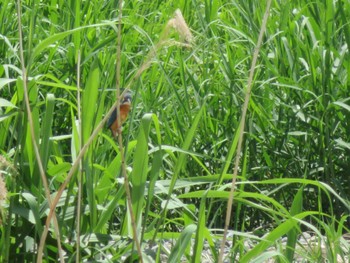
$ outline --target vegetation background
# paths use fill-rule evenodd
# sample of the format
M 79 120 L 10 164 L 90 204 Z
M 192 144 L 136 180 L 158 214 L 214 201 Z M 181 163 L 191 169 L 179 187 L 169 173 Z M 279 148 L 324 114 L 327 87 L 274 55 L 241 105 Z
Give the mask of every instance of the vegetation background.
M 218 246 L 222 237 L 241 117 L 248 76 L 266 5 L 265 1 L 229 0 L 125 1 L 123 5 L 121 59 L 117 60 L 118 1 L 20 0 L 21 21 L 19 25 L 17 1 L 1 0 L 0 5 L 0 148 L 1 152 L 0 217 L 0 262 L 57 262 L 59 256 L 67 262 L 120 262 L 137 250 L 137 239 L 133 238 L 132 222 L 135 222 L 144 262 L 161 261 L 161 254 L 168 254 L 169 262 L 189 261 L 200 262 L 204 245 L 209 244 L 213 263 L 218 260 Z M 349 243 L 344 242 L 344 234 L 349 233 L 350 165 L 350 4 L 348 0 L 285 1 L 273 1 L 255 72 L 248 112 L 228 238 L 233 242 L 226 260 L 245 262 L 263 262 L 270 259 L 280 262 L 292 262 L 299 234 L 309 231 L 318 241 L 312 249 L 306 245 L 299 253 L 308 262 L 345 262 L 350 253 Z M 116 63 L 121 63 L 121 87 L 129 86 L 133 93 L 132 111 L 123 127 L 122 138 L 126 159 L 121 157 L 119 145 L 104 126 L 93 139 L 80 162 L 77 158 L 82 148 L 116 100 Z M 176 28 L 168 32 L 168 24 L 179 7 L 193 35 L 192 43 L 186 43 Z M 42 238 L 51 200 L 60 192 L 60 186 L 62 191 L 47 238 Z M 130 217 L 122 172 L 123 159 L 129 179 L 134 218 Z M 152 256 L 145 248 L 155 241 L 158 248 Z M 168 252 L 164 240 L 173 240 L 174 245 Z M 247 239 L 255 244 L 249 251 L 245 245 Z M 79 169 L 72 171 L 73 163 L 79 163 Z M 287 246 L 282 246 L 282 237 L 287 237 Z M 30 105 L 32 121 L 25 106 Z M 26 71 L 23 75 L 22 54 Z M 24 34 L 21 40 L 19 30 Z

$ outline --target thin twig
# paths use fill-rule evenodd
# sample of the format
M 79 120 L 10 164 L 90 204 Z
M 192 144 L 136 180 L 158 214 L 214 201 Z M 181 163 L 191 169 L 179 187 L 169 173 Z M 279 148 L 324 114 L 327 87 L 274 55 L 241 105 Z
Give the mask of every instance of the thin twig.
M 122 29 L 122 9 L 123 1 L 121 0 L 119 3 L 118 27 L 117 42 L 117 46 L 116 69 L 116 87 L 117 111 L 118 133 L 118 137 L 119 153 L 121 157 L 121 164 L 122 172 L 124 179 L 124 186 L 126 194 L 127 203 L 127 207 L 129 211 L 131 222 L 133 234 L 133 239 L 136 245 L 137 250 L 140 262 L 143 263 L 143 260 L 141 248 L 137 233 L 137 229 L 135 221 L 135 218 L 132 205 L 131 192 L 129 186 L 129 182 L 126 170 L 125 158 L 124 154 L 121 129 L 120 110 L 120 87 L 121 65 L 121 53 L 122 33 L 121 35 Z
M 265 31 L 271 3 L 271 0 L 268 0 L 260 31 L 257 44 L 254 52 L 248 80 L 247 87 L 244 104 L 243 106 L 239 134 L 240 135 L 237 148 L 235 163 L 232 181 L 230 193 L 227 206 L 225 225 L 223 237 L 221 244 L 218 262 L 221 263 L 223 262 L 223 257 L 229 224 L 230 224 L 234 192 L 240 159 L 240 155 L 243 141 L 245 124 L 247 111 L 250 99 L 255 68 L 262 41 L 263 36 Z
M 31 137 L 36 157 L 41 177 L 45 190 L 45 195 L 47 199 L 50 209 L 52 205 L 51 200 L 49 188 L 45 172 L 43 166 L 41 158 L 40 153 L 35 136 L 33 117 L 32 116 L 29 99 L 28 93 L 27 80 L 28 82 L 24 58 L 23 41 L 22 30 L 21 15 L 21 1 L 19 0 L 17 2 L 18 29 L 19 31 L 20 56 L 22 69 L 22 74 L 24 93 L 25 102 L 28 118 L 30 129 Z M 60 234 L 56 214 L 54 214 L 54 218 L 53 222 L 57 237 L 57 242 L 60 260 L 61 263 L 65 262 L 64 261 L 60 239 Z M 43 248 L 44 244 L 40 244 L 38 250 L 38 261 L 36 262 L 41 262 Z

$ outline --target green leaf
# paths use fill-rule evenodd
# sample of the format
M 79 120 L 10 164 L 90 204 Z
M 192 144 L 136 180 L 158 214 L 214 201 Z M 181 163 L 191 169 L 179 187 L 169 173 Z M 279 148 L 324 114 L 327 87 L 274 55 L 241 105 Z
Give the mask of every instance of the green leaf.
M 350 112 L 350 106 L 347 104 L 341 101 L 335 101 L 337 102 L 333 102 L 333 104 L 337 105 L 345 109 Z
M 83 97 L 82 114 L 82 124 L 83 138 L 83 142 L 86 142 L 91 134 L 94 127 L 94 123 L 93 122 L 95 114 L 97 108 L 98 98 L 98 91 L 100 84 L 100 72 L 97 57 L 92 64 L 90 70 L 84 91 Z
M 148 170 L 148 142 L 151 120 L 152 122 L 152 114 L 146 114 L 142 117 L 140 129 L 137 139 L 137 143 L 134 155 L 133 163 L 134 165 L 131 177 L 132 189 L 132 201 L 135 218 L 137 227 L 139 228 L 141 224 L 143 205 L 144 207 L 144 198 L 145 186 L 147 178 Z
M 52 94 L 47 94 L 46 101 L 45 115 L 41 124 L 41 136 L 40 151 L 40 155 L 41 157 L 44 170 L 46 170 L 48 160 L 49 160 L 51 148 L 50 145 L 51 145 L 50 136 L 52 133 L 52 128 L 54 109 L 55 100 L 55 96 Z
M 28 193 L 23 193 L 22 195 L 24 199 L 28 202 L 30 209 L 30 210 L 33 214 L 35 220 L 34 224 L 37 229 L 39 235 L 41 235 L 43 228 L 41 221 L 41 216 L 39 211 L 39 207 L 37 199 L 32 194 Z
M 0 107 L 4 107 L 17 108 L 16 106 L 9 101 L 5 99 L 1 98 L 0 99 Z
M 339 139 L 335 139 L 336 144 L 342 148 L 350 149 L 350 143 L 343 141 L 340 137 Z
M 87 28 L 100 27 L 106 26 L 108 25 L 112 25 L 116 22 L 111 21 L 107 21 L 109 22 L 103 23 L 90 25 L 77 28 L 63 32 L 52 35 L 41 41 L 34 49 L 32 53 L 30 63 L 27 64 L 29 64 L 40 54 L 46 49 L 56 42 L 61 40 L 66 37 L 74 33 L 82 30 Z
M 169 256 L 169 263 L 176 263 L 181 262 L 181 258 L 184 254 L 186 250 L 187 247 L 191 244 L 192 236 L 195 232 L 198 226 L 191 224 L 184 229 L 181 234 L 175 245 L 171 251 L 170 255 Z
M 195 242 L 193 252 L 192 262 L 195 263 L 200 263 L 201 261 L 201 257 L 204 244 L 204 238 L 206 226 L 206 198 L 206 192 L 202 197 L 201 199 L 199 211 L 198 221 L 198 225 L 196 233 Z
M 286 257 L 289 262 L 292 262 L 294 258 L 294 254 L 296 246 L 297 240 L 297 236 L 299 232 L 299 229 L 297 225 L 289 231 L 287 235 L 286 256 Z M 304 187 L 300 187 L 297 193 L 294 198 L 290 212 L 291 216 L 294 216 L 302 212 L 303 198 Z
M 276 241 L 296 226 L 296 220 L 294 219 L 288 219 L 288 220 L 278 226 L 273 230 L 269 233 L 267 235 L 264 239 L 263 241 L 262 241 L 252 249 L 245 254 L 240 260 L 241 263 L 250 262 L 255 257 L 259 255 L 263 252 L 269 247 L 273 245 L 275 241 Z
M 15 82 L 16 80 L 17 79 L 2 78 L 0 78 L 0 90 L 6 85 L 12 82 Z

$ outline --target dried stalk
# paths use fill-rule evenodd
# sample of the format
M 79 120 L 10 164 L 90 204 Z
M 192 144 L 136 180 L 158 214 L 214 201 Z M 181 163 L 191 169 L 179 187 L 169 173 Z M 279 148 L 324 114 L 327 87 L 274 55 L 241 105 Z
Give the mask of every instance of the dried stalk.
M 127 207 L 130 214 L 132 228 L 133 234 L 133 239 L 135 243 L 139 258 L 139 262 L 143 263 L 143 260 L 141 248 L 137 233 L 137 229 L 135 221 L 135 218 L 132 205 L 131 192 L 129 186 L 129 182 L 126 170 L 125 158 L 124 153 L 124 148 L 122 138 L 121 128 L 118 128 L 118 137 L 119 153 L 121 157 L 121 164 L 122 172 L 124 180 L 124 186 L 126 194 L 127 203 Z M 118 127 L 121 127 L 120 113 L 120 87 L 121 65 L 121 54 L 122 34 L 121 36 L 122 28 L 122 7 L 123 1 L 121 0 L 119 3 L 118 27 L 117 42 L 116 70 L 116 87 L 117 113 L 117 117 Z
M 253 58 L 248 79 L 247 87 L 244 104 L 243 106 L 239 134 L 240 135 L 238 143 L 236 155 L 232 181 L 230 193 L 227 206 L 226 217 L 223 237 L 221 243 L 220 251 L 218 261 L 219 263 L 223 263 L 223 257 L 229 224 L 231 219 L 232 206 L 233 202 L 233 198 L 238 170 L 240 159 L 240 155 L 243 141 L 245 124 L 247 111 L 250 99 L 254 74 L 258 55 L 260 50 L 261 45 L 263 36 L 266 29 L 266 25 L 269 13 L 271 2 L 271 0 L 268 0 L 260 31 L 257 44 L 253 54 Z
M 81 211 L 82 189 L 82 176 L 83 172 L 82 165 L 82 159 L 80 159 L 79 163 L 78 184 L 78 196 L 77 213 L 76 218 L 77 222 L 76 229 L 76 262 L 80 262 L 80 235 L 81 215 Z M 80 152 L 83 140 L 82 131 L 81 110 L 81 104 L 80 83 L 80 65 L 81 59 L 80 50 L 78 51 L 77 66 L 77 99 L 78 129 L 79 137 L 78 148 L 78 152 Z
M 17 4 L 18 28 L 19 32 L 20 57 L 22 69 L 22 74 L 24 93 L 25 102 L 32 141 L 40 173 L 43 184 L 45 189 L 45 194 L 50 208 L 51 210 L 52 205 L 51 201 L 50 192 L 46 176 L 43 166 L 39 150 L 35 136 L 34 125 L 29 100 L 27 82 L 28 82 L 27 75 L 24 58 L 23 41 L 22 31 L 21 16 L 21 2 L 22 1 L 18 0 Z M 60 238 L 60 234 L 56 215 L 55 213 L 54 216 L 53 222 L 57 238 L 57 242 L 60 260 L 61 263 L 65 262 L 64 261 L 61 244 Z M 40 244 L 38 250 L 38 261 L 36 262 L 41 262 L 43 249 L 44 244 Z

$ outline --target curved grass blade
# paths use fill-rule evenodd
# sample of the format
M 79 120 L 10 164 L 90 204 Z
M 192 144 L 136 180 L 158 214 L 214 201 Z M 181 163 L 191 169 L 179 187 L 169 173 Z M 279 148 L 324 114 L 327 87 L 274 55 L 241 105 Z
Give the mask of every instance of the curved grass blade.
M 192 236 L 195 232 L 198 226 L 191 224 L 184 229 L 176 243 L 171 252 L 169 258 L 169 263 L 176 263 L 181 262 L 181 258 L 184 254 L 187 247 L 191 244 Z

